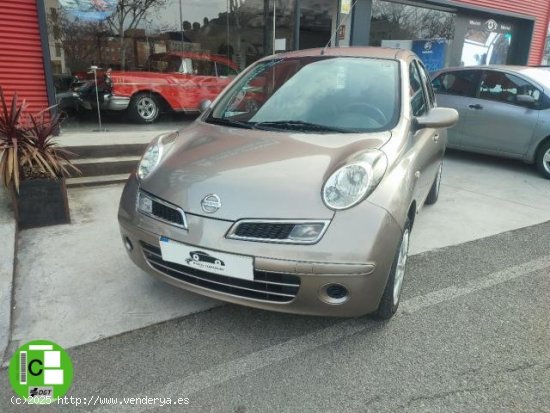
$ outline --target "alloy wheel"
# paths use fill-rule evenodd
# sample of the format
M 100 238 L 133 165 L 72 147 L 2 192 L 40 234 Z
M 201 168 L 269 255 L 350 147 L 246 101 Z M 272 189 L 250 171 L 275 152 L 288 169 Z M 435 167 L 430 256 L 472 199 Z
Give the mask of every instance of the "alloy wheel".
M 550 173 L 550 148 L 544 153 L 543 158 L 543 166 L 545 170 L 549 173 Z
M 156 102 L 152 98 L 148 97 L 142 97 L 137 104 L 137 110 L 141 118 L 147 121 L 155 118 L 157 114 L 158 108 Z
M 393 305 L 395 306 L 399 301 L 406 269 L 406 264 L 408 256 L 409 240 L 410 231 L 408 228 L 404 231 L 398 255 L 398 259 L 396 267 L 395 274 L 393 292 Z

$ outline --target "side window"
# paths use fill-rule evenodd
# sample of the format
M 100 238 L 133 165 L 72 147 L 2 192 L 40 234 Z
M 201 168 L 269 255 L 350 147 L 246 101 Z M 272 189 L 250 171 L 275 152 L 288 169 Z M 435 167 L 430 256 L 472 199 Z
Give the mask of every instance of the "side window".
M 427 93 L 428 102 L 430 107 L 435 107 L 436 105 L 435 97 L 430 78 L 430 76 L 427 71 L 423 64 L 421 62 L 417 61 L 417 63 L 421 78 L 425 86 Z
M 216 62 L 216 67 L 218 76 L 233 76 L 237 74 L 237 71 L 225 64 Z
M 516 76 L 506 73 L 494 71 L 486 71 L 483 75 L 481 83 L 479 96 L 481 99 L 492 100 L 507 103 L 522 105 L 525 104 L 518 102 L 517 95 L 528 95 L 534 98 L 535 101 L 539 101 L 541 94 L 540 90 L 535 87 L 530 83 Z
M 200 76 L 216 76 L 216 70 L 214 62 L 213 62 L 209 60 L 205 60 L 193 59 L 193 73 Z
M 433 80 L 432 84 L 436 92 L 436 93 L 470 97 L 474 97 L 476 94 L 476 89 L 479 75 L 479 71 L 475 70 L 469 70 L 465 71 L 454 71 L 441 74 Z
M 412 61 L 409 67 L 410 91 L 412 112 L 414 116 L 421 116 L 425 114 L 427 110 L 427 106 L 421 79 L 420 75 L 416 66 Z

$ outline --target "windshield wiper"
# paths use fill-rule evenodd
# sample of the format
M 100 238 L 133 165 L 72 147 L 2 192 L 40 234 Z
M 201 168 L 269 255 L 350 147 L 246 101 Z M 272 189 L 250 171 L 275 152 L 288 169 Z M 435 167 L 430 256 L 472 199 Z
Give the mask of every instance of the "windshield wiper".
M 307 131 L 327 132 L 350 133 L 357 132 L 353 130 L 341 128 L 325 125 L 313 123 L 297 120 L 283 120 L 279 121 L 270 121 L 258 122 L 254 124 L 255 128 L 270 130 L 268 129 Z
M 238 127 L 248 129 L 254 129 L 255 125 L 252 123 L 240 121 L 235 120 L 227 118 L 222 118 L 208 117 L 205 122 L 221 125 Z

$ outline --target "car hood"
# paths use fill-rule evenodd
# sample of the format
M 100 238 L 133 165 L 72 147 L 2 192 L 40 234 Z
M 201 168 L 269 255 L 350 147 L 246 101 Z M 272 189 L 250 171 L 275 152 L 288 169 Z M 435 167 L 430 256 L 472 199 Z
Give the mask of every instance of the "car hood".
M 332 217 L 333 212 L 324 205 L 321 196 L 322 187 L 326 179 L 351 156 L 365 149 L 379 148 L 392 137 L 390 131 L 367 134 L 315 134 L 288 132 L 275 132 L 218 126 L 196 121 L 192 126 L 179 132 L 178 138 L 167 150 L 159 166 L 141 184 L 142 189 L 182 208 L 188 213 L 232 221 L 247 218 L 278 219 L 326 219 Z M 216 212 L 209 214 L 202 210 L 201 201 L 209 194 L 218 194 L 222 205 Z

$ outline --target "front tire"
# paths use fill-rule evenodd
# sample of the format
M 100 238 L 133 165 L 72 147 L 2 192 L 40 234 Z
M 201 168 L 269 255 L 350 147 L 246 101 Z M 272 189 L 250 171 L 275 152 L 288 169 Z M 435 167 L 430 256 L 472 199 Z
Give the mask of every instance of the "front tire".
M 542 176 L 547 179 L 550 179 L 550 140 L 540 147 L 537 156 L 536 161 L 537 167 Z
M 130 116 L 134 122 L 145 124 L 154 122 L 158 117 L 160 113 L 160 104 L 158 98 L 150 93 L 138 93 L 131 98 L 129 109 L 128 107 Z
M 380 320 L 387 320 L 393 317 L 399 306 L 403 282 L 406 270 L 406 266 L 408 255 L 409 242 L 411 227 L 409 218 L 407 220 L 403 232 L 401 241 L 397 250 L 390 272 L 383 295 L 378 308 L 374 315 L 374 317 Z
M 443 163 L 440 163 L 437 174 L 435 178 L 429 193 L 427 197 L 425 202 L 427 205 L 431 205 L 436 203 L 438 199 L 440 190 L 441 180 L 442 175 Z

